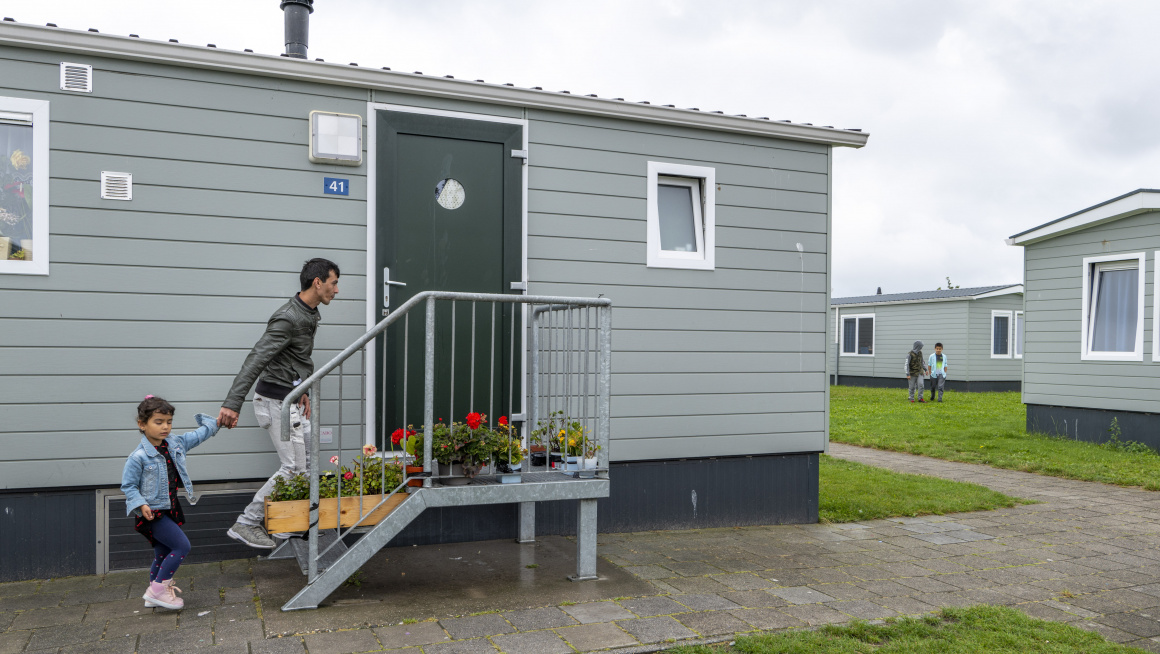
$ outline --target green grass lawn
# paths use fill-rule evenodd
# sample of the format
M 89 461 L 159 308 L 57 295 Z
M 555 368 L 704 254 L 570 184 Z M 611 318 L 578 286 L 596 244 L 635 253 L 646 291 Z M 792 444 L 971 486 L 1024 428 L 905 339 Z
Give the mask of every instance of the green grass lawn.
M 986 510 L 1012 506 L 1029 501 L 1010 497 L 976 484 L 952 481 L 921 475 L 905 474 L 821 455 L 819 470 L 819 518 L 821 522 L 840 523 L 900 516 L 912 516 Z
M 833 385 L 831 389 L 830 437 L 832 441 L 1068 478 L 1160 490 L 1160 456 L 1151 451 L 1130 451 L 1025 432 L 1025 411 L 1018 392 L 990 393 L 946 393 L 944 403 L 909 403 L 906 389 L 881 389 Z
M 955 654 L 1003 653 L 1022 654 L 1143 654 L 1143 650 L 1109 642 L 1099 635 L 1067 624 L 1033 619 L 1018 611 L 1007 607 L 976 606 L 963 609 L 948 608 L 926 617 L 894 620 L 878 625 L 857 622 L 847 625 L 825 626 L 815 631 L 786 632 L 739 637 L 732 645 L 678 647 L 668 651 L 674 654 L 917 654 L 922 653 Z

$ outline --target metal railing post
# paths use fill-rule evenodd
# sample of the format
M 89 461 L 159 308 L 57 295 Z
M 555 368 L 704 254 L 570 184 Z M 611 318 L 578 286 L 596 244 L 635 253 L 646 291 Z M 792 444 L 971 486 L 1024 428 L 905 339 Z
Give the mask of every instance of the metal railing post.
M 432 487 L 431 475 L 433 471 L 432 458 L 433 425 L 434 421 L 435 365 L 435 297 L 429 297 L 426 301 L 425 348 L 424 405 L 424 424 L 423 461 L 425 477 L 423 483 L 424 487 Z
M 597 428 L 600 447 L 598 458 L 598 469 L 607 469 L 610 443 L 610 397 L 611 375 L 611 306 L 600 306 L 598 310 L 598 337 L 599 357 L 598 361 Z
M 320 429 L 321 379 L 310 388 L 308 401 L 311 408 L 310 417 L 310 431 L 309 440 L 306 444 L 308 456 L 307 474 L 310 480 L 309 550 L 308 581 L 312 584 L 317 577 L 319 502 L 319 479 L 316 472 L 318 468 L 318 449 Z
M 531 381 L 529 409 L 529 420 L 525 427 L 525 432 L 529 438 L 528 446 L 531 447 L 531 432 L 538 428 L 540 419 L 539 409 L 540 393 L 540 352 L 539 313 L 534 305 L 530 311 L 531 317 L 531 345 L 530 350 L 531 364 L 530 369 Z M 513 329 L 515 329 L 514 310 L 513 308 Z

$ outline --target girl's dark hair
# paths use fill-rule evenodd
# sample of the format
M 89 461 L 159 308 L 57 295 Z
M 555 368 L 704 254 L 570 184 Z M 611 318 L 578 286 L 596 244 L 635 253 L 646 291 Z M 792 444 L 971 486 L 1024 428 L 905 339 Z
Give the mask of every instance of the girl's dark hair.
M 158 413 L 171 416 L 175 414 L 175 408 L 163 398 L 151 396 L 140 402 L 137 408 L 138 420 L 139 423 L 148 422 L 154 413 Z

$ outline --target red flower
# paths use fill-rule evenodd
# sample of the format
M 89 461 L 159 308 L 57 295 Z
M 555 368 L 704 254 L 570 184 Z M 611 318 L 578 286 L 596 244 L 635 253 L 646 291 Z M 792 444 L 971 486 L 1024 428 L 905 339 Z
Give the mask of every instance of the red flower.
M 343 475 L 344 479 L 349 480 L 350 480 L 354 477 L 353 473 L 348 471 Z
M 509 424 L 508 420 L 506 416 L 500 416 L 498 420 L 498 424 L 503 425 L 507 425 Z
M 393 444 L 398 444 L 405 438 L 405 433 L 403 429 L 399 428 L 394 431 L 391 438 Z
M 474 430 L 479 428 L 482 422 L 482 417 L 478 412 L 473 412 L 466 415 L 466 423 L 469 428 Z

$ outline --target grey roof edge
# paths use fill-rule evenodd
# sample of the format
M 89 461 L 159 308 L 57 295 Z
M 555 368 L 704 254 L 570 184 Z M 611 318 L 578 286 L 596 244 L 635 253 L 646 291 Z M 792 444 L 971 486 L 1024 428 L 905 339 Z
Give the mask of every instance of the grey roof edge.
M 0 44 L 76 54 L 126 59 L 347 86 L 488 103 L 600 116 L 856 148 L 864 147 L 870 135 L 866 132 L 736 116 L 600 98 L 362 67 L 136 38 L 3 21 L 0 25 Z
M 890 304 L 904 304 L 953 301 L 969 301 L 999 295 L 1023 292 L 1023 283 L 998 285 L 960 289 L 954 289 L 950 291 L 922 291 L 916 292 L 861 296 L 853 296 L 841 298 L 831 298 L 830 307 L 883 305 Z M 937 293 L 942 293 L 942 295 L 932 295 Z
M 1044 223 L 1008 237 L 1005 241 L 1008 245 L 1016 245 L 1021 238 L 1033 233 L 1063 222 L 1100 208 L 1128 198 L 1138 194 L 1160 194 L 1160 189 L 1140 188 L 1064 216 Z M 1103 221 L 1114 220 L 1114 218 L 1094 219 L 1091 223 Z M 1070 230 L 1081 229 L 1085 224 Z

